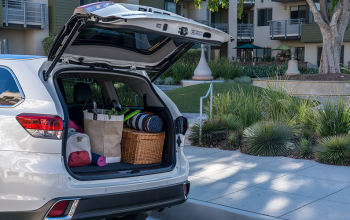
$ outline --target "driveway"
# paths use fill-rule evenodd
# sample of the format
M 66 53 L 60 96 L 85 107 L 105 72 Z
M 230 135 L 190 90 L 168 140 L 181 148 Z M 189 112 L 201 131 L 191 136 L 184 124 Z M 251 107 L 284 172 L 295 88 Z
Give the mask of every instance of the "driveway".
M 228 211 L 227 219 L 284 219 L 311 220 L 350 219 L 350 167 L 337 166 L 321 164 L 314 161 L 288 158 L 284 157 L 263 157 L 246 155 L 236 151 L 228 151 L 212 148 L 203 148 L 185 145 L 184 152 L 190 162 L 190 173 L 191 189 L 188 202 L 182 205 L 166 209 L 160 213 L 155 213 L 151 218 L 168 220 L 177 219 L 213 219 L 212 212 L 223 213 Z M 233 218 L 238 213 L 242 217 Z

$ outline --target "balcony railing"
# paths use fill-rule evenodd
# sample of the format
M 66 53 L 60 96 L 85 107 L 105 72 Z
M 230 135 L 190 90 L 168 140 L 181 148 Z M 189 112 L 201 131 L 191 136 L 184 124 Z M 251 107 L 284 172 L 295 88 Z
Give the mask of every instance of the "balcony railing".
M 18 0 L 2 0 L 3 14 L 3 21 L 6 27 L 10 24 L 19 24 L 26 28 L 29 26 L 40 26 L 41 29 L 44 29 L 47 15 L 46 4 L 30 2 Z
M 250 5 L 255 4 L 255 0 L 244 0 L 244 4 L 252 4 Z M 239 3 L 239 0 L 237 0 L 237 3 Z
M 228 27 L 229 29 L 228 23 L 211 23 L 210 26 L 214 28 L 218 29 L 226 33 L 228 33 Z
M 237 40 L 241 40 L 239 41 L 243 40 L 241 39 L 245 40 L 249 39 L 251 41 L 253 38 L 254 40 L 254 24 L 237 24 Z
M 205 20 L 200 20 L 192 19 L 195 21 L 202 24 L 207 25 L 208 25 L 208 22 Z
M 301 34 L 301 25 L 305 23 L 305 19 L 301 18 L 302 19 L 297 19 L 279 20 L 269 21 L 270 31 L 270 35 L 271 39 L 278 38 L 284 38 L 286 39 L 292 37 L 296 38 L 294 37 L 300 38 Z

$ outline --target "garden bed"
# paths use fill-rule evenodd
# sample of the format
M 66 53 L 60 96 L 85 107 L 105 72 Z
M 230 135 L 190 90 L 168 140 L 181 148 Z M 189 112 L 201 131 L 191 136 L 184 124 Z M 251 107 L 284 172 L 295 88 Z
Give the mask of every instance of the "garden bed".
M 270 77 L 270 80 L 278 80 L 276 79 L 283 80 L 291 80 L 310 81 L 330 81 L 334 82 L 339 81 L 350 81 L 350 74 L 301 74 L 299 75 L 287 75 L 276 77 Z
M 246 154 L 262 156 L 282 156 L 315 160 L 322 163 L 348 166 L 350 163 L 350 110 L 349 103 L 341 97 L 335 102 L 327 100 L 321 104 L 314 100 L 303 100 L 281 92 L 284 87 L 270 87 L 266 89 L 260 90 L 260 94 L 256 92 L 247 92 L 243 90 L 232 91 L 215 95 L 213 101 L 213 119 L 205 121 L 202 126 L 201 144 L 199 141 L 199 123 L 194 124 L 188 137 L 193 145 L 205 147 L 211 147 L 229 150 L 237 150 Z M 207 103 L 204 109 L 207 114 L 209 113 L 209 106 Z
M 349 81 L 346 80 L 342 81 L 331 81 L 333 80 L 324 81 L 319 79 L 332 79 L 332 76 L 319 76 L 319 74 L 313 74 L 311 75 L 283 76 L 279 77 L 265 78 L 257 79 L 253 79 L 253 85 L 259 87 L 263 88 L 272 87 L 279 87 L 279 85 L 283 87 L 285 93 L 298 96 L 349 96 Z M 348 75 L 342 74 L 345 77 L 338 76 L 334 76 L 333 79 L 341 78 L 350 79 Z M 297 77 L 301 80 L 296 80 Z

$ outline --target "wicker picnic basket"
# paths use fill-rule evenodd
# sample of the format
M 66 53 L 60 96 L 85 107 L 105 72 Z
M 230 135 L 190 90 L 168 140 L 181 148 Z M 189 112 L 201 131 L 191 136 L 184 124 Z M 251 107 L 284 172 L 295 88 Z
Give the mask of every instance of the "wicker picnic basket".
M 144 164 L 160 163 L 162 159 L 162 155 L 165 137 L 165 132 L 157 133 L 150 133 L 142 131 L 124 127 L 122 136 L 121 147 L 121 152 L 122 156 L 121 160 L 124 162 L 133 164 L 137 165 Z

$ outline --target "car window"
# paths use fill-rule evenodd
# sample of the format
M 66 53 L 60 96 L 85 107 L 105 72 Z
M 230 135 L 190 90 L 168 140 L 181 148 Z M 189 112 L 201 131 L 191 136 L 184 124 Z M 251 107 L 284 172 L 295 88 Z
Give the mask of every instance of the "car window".
M 131 107 L 142 107 L 144 106 L 142 98 L 137 95 L 131 88 L 123 83 L 117 82 L 113 82 L 115 88 L 120 102 L 122 106 Z
M 120 47 L 132 50 L 136 52 L 150 54 L 157 50 L 157 49 L 161 47 L 170 39 L 167 37 L 156 33 L 150 34 L 151 33 L 146 34 L 128 30 L 121 29 L 99 28 L 86 28 L 80 33 L 72 45 L 87 44 L 85 43 L 94 44 L 100 44 L 104 45 Z
M 62 81 L 66 97 L 67 103 L 74 103 L 73 97 L 74 89 L 74 85 L 77 83 L 85 83 L 89 85 L 91 89 L 92 93 L 92 97 L 99 105 L 103 106 L 103 98 L 101 88 L 99 84 L 96 80 L 90 79 L 79 79 L 71 78 L 69 79 L 62 79 Z
M 21 101 L 23 97 L 11 72 L 6 68 L 0 67 L 0 106 L 12 106 Z

